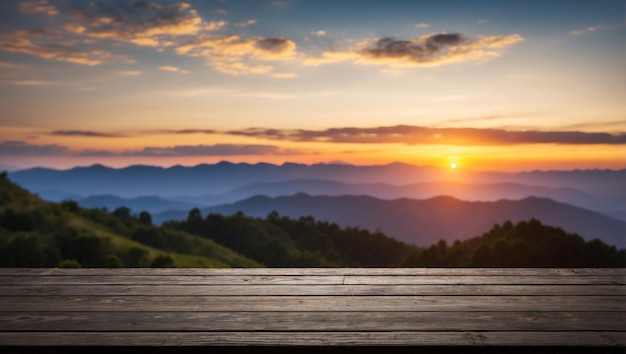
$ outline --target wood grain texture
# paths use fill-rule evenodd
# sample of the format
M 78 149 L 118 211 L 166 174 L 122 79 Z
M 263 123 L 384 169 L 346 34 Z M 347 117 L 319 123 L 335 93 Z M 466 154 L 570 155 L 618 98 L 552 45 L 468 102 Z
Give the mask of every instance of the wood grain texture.
M 626 346 L 626 334 L 622 332 L 540 332 L 416 332 L 391 332 L 147 332 L 143 333 L 121 332 L 0 332 L 0 343 L 6 346 L 145 346 L 306 346 L 483 346 L 596 346 Z
M 615 296 L 624 295 L 624 286 L 616 285 L 549 285 L 451 285 L 396 285 L 392 286 L 384 285 L 318 285 L 314 286 L 304 285 L 202 285 L 195 284 L 183 285 L 174 285 L 164 284 L 158 286 L 158 295 L 165 296 L 177 296 L 182 294 L 192 296 L 267 296 L 294 295 L 309 296 L 313 295 L 324 296 L 384 296 L 431 295 L 435 296 L 486 295 L 509 296 L 513 295 L 566 296 Z M 89 296 L 107 294 L 114 294 L 119 296 L 130 295 L 155 295 L 155 285 L 123 285 L 113 284 L 107 285 L 95 284 L 45 285 L 0 285 L 0 296 L 31 296 L 52 295 L 75 296 Z
M 418 312 L 337 312 L 327 311 L 305 312 L 173 312 L 69 312 L 8 312 L 0 313 L 0 322 L 5 324 L 3 331 L 115 331 L 126 332 L 167 331 L 174 332 L 197 331 L 377 331 L 549 331 L 556 329 L 563 331 L 610 331 L 626 325 L 626 314 L 617 312 Z
M 345 345 L 462 346 L 611 346 L 626 347 L 626 269 L 456 269 L 452 268 L 404 269 L 319 268 L 315 269 L 259 269 L 0 269 L 0 346 L 248 346 L 341 346 Z
M 398 312 L 409 311 L 575 311 L 583 312 L 596 311 L 626 311 L 626 298 L 621 296 L 578 296 L 574 297 L 534 296 L 338 296 L 237 296 L 129 296 L 101 295 L 99 296 L 45 296 L 17 297 L 5 296 L 0 303 L 0 311 L 9 311 L 18 308 L 25 312 L 40 311 L 103 311 L 107 312 L 142 311 L 324 311 L 394 311 Z

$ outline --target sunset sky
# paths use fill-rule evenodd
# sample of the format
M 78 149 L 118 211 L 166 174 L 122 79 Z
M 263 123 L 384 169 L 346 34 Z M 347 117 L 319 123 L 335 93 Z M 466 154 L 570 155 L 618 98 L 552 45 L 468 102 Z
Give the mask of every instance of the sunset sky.
M 460 169 L 513 171 L 539 169 L 626 168 L 626 13 L 624 0 L 572 1 L 451 1 L 246 0 L 120 2 L 111 1 L 32 0 L 0 1 L 0 168 L 11 169 L 39 166 L 62 168 L 99 163 L 116 167 L 138 164 L 170 166 L 220 162 L 323 163 L 340 161 L 356 164 L 381 164 L 403 162 L 418 165 L 448 166 L 454 162 Z

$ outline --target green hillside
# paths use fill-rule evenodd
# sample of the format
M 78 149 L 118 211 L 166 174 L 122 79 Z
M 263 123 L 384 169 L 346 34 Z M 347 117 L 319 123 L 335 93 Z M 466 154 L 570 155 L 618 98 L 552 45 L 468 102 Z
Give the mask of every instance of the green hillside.
M 44 201 L 13 183 L 3 173 L 0 177 L 0 266 L 9 267 L 46 267 L 67 266 L 100 267 L 146 267 L 150 266 L 203 267 L 258 267 L 262 265 L 208 239 L 190 235 L 184 232 L 154 227 L 149 222 L 149 215 L 143 214 L 143 219 L 131 217 L 130 215 L 111 214 L 101 210 L 80 208 L 76 203 L 70 201 L 59 204 Z
M 230 216 L 214 214 L 203 216 L 198 209 L 192 209 L 185 221 L 170 221 L 159 227 L 155 226 L 149 213 L 132 214 L 129 208 L 121 207 L 111 211 L 81 208 L 75 201 L 66 201 L 59 204 L 44 201 L 10 181 L 5 174 L 0 174 L 0 267 L 261 267 L 265 266 L 274 267 L 626 267 L 626 249 L 619 250 L 598 240 L 586 241 L 579 236 L 534 220 L 514 224 L 505 221 L 480 236 L 450 245 L 443 241 L 426 248 L 419 248 L 388 237 L 381 232 L 372 232 L 354 227 L 342 228 L 336 224 L 317 220 L 310 216 L 293 219 L 272 212 L 265 218 L 250 218 L 240 212 Z

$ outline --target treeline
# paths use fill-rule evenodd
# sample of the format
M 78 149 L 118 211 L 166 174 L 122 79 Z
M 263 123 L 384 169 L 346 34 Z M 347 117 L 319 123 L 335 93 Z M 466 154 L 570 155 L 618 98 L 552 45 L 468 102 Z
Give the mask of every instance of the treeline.
M 126 206 L 112 210 L 81 208 L 75 201 L 66 201 L 58 204 L 45 202 L 9 181 L 5 175 L 0 175 L 0 267 L 280 267 L 626 267 L 626 249 L 619 250 L 598 240 L 586 241 L 579 236 L 534 220 L 517 223 L 506 222 L 493 228 L 481 236 L 449 245 L 444 241 L 427 248 L 420 248 L 400 242 L 383 234 L 353 227 L 343 227 L 308 216 L 295 219 L 273 212 L 264 218 L 251 218 L 240 212 L 229 216 L 213 214 L 203 216 L 199 209 L 192 209 L 185 221 L 171 221 L 159 226 L 153 225 L 150 213 L 144 211 L 134 215 Z
M 381 233 L 355 228 L 341 228 L 337 224 L 316 220 L 310 216 L 293 219 L 272 212 L 265 219 L 245 217 L 241 212 L 229 217 L 212 214 L 203 219 L 198 208 L 190 212 L 186 221 L 172 221 L 165 223 L 165 227 L 177 229 L 212 239 L 246 256 L 273 267 L 291 266 L 390 267 L 626 267 L 626 249 L 619 250 L 599 240 L 586 241 L 578 235 L 568 233 L 560 228 L 548 226 L 535 219 L 514 224 L 509 221 L 495 226 L 484 235 L 449 245 L 443 240 L 429 248 L 420 248 L 400 242 Z

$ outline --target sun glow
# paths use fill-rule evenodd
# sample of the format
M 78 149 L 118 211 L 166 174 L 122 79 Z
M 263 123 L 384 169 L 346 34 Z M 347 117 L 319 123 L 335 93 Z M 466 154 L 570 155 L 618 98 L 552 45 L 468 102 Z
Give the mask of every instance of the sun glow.
M 451 162 L 449 167 L 452 169 L 456 169 L 457 168 L 457 164 L 455 162 Z

